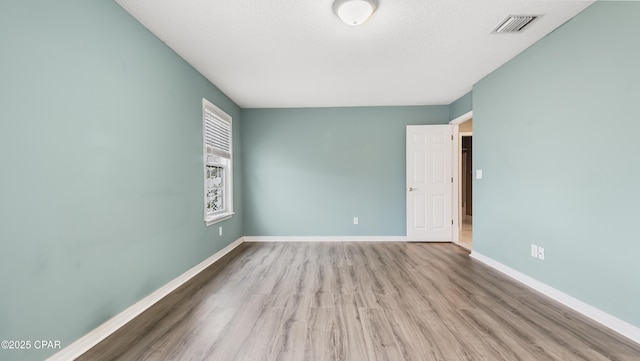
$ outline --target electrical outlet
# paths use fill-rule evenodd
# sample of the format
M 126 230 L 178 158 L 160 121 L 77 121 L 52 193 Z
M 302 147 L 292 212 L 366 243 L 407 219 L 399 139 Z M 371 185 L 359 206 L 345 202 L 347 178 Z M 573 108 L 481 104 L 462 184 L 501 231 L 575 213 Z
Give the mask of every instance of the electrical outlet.
M 353 223 L 354 225 L 358 225 L 359 223 L 359 218 L 357 217 L 353 217 Z
M 477 169 L 476 172 L 476 179 L 482 179 L 483 177 L 483 170 L 481 169 Z
M 538 247 L 538 257 L 540 260 L 544 260 L 545 258 L 545 251 L 543 247 Z
M 222 226 L 220 226 L 218 232 L 219 236 L 222 236 Z
M 538 256 L 538 246 L 534 244 L 531 244 L 531 256 L 535 258 L 539 257 Z

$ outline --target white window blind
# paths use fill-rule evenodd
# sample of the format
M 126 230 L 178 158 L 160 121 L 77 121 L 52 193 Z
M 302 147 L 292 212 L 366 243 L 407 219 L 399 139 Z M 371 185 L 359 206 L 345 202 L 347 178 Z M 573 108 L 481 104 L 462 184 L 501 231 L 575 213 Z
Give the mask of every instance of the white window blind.
M 205 105 L 204 112 L 205 123 L 204 130 L 205 132 L 204 137 L 206 145 L 211 153 L 229 159 L 231 158 L 231 126 L 230 121 L 223 119 L 213 112 L 215 110 Z
M 232 217 L 233 213 L 233 175 L 232 152 L 232 117 L 216 106 L 203 98 L 203 155 L 204 177 L 204 221 L 207 226 Z

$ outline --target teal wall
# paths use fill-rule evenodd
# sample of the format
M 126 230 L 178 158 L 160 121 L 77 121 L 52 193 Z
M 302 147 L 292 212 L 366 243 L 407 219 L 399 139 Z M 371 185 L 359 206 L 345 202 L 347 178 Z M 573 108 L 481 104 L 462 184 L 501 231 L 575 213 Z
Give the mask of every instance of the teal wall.
M 405 126 L 411 124 L 442 124 L 448 122 L 449 106 L 417 106 L 411 107 L 300 108 L 296 109 L 243 109 L 244 179 L 245 236 L 402 236 L 406 234 L 405 203 Z M 353 225 L 353 216 L 359 216 L 359 225 Z
M 640 200 L 640 170 L 637 158 L 637 144 L 640 127 L 638 108 L 640 97 L 640 40 L 637 27 L 640 10 L 639 2 L 597 2 L 560 28 L 475 85 L 473 91 L 474 133 L 474 166 L 484 170 L 484 179 L 474 182 L 474 250 L 507 265 L 636 326 L 640 326 L 640 261 L 640 242 L 637 229 Z M 529 257 L 531 242 L 545 247 L 546 260 L 542 261 Z
M 0 340 L 60 340 L 64 347 L 241 236 L 241 195 L 240 112 L 238 107 L 113 1 L 104 0 L 24 1 L 4 1 L 0 8 L 0 161 L 2 172 L 0 179 Z M 234 116 L 236 211 L 236 217 L 223 223 L 224 237 L 217 237 L 217 226 L 205 227 L 203 220 L 201 100 L 204 96 Z M 0 351 L 1 360 L 39 360 L 56 351 Z
M 449 105 L 450 108 L 449 113 L 449 119 L 452 120 L 471 111 L 473 106 L 473 100 L 472 91 L 470 91 Z

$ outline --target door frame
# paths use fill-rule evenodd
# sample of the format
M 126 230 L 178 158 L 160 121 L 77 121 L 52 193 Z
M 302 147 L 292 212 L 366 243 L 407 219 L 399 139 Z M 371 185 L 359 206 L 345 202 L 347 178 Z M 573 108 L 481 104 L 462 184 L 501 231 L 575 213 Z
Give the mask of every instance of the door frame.
M 452 175 L 453 179 L 452 184 L 452 204 L 451 208 L 453 221 L 452 234 L 451 238 L 455 244 L 459 244 L 460 220 L 460 213 L 459 206 L 461 181 L 459 175 L 459 169 L 461 165 L 459 151 L 459 140 L 460 138 L 459 125 L 464 122 L 473 118 L 473 111 L 470 111 L 454 119 L 449 122 L 452 128 L 453 139 L 458 141 L 452 142 Z

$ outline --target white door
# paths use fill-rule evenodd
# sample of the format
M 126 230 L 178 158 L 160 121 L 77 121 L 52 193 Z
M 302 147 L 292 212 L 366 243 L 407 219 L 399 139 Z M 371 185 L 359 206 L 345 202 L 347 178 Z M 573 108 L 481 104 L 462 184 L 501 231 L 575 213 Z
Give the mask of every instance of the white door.
M 429 125 L 407 126 L 406 157 L 406 172 L 407 238 L 411 241 L 451 241 L 452 231 L 452 175 L 451 171 L 452 137 L 451 125 Z

